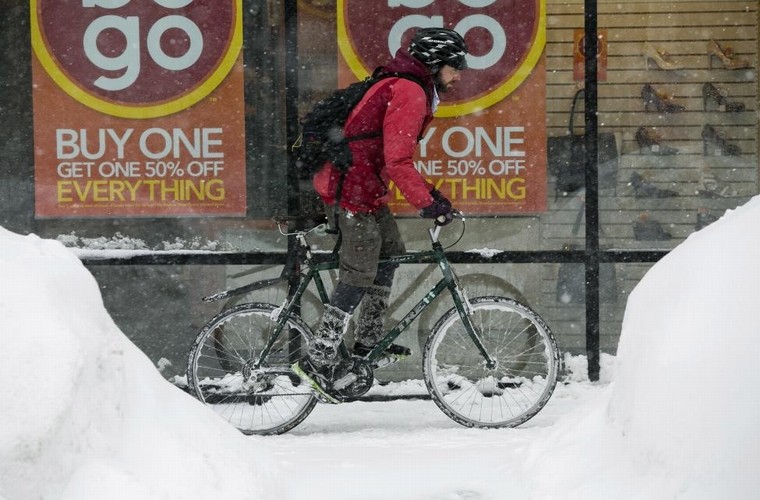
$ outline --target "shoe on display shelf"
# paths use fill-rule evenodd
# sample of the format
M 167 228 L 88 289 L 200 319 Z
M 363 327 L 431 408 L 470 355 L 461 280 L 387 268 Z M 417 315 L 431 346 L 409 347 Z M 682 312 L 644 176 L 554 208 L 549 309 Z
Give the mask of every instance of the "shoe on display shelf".
M 646 212 L 640 215 L 639 220 L 633 222 L 633 226 L 634 238 L 637 240 L 647 241 L 662 240 L 669 240 L 674 237 L 662 227 L 661 223 L 656 220 L 651 218 Z
M 641 49 L 645 60 L 645 69 L 649 69 L 651 60 L 659 69 L 666 70 L 676 70 L 681 69 L 685 66 L 680 62 L 673 60 L 669 53 L 655 48 L 650 42 L 646 41 Z
M 656 111 L 663 113 L 671 113 L 680 112 L 685 110 L 685 106 L 674 102 L 673 97 L 663 92 L 656 91 L 650 84 L 646 84 L 642 87 L 641 96 L 645 104 L 645 111 L 649 113 L 651 105 Z
M 710 70 L 713 66 L 713 57 L 717 58 L 722 63 L 724 68 L 730 70 L 745 69 L 750 67 L 750 63 L 748 59 L 737 56 L 731 47 L 729 46 L 722 47 L 717 41 L 711 39 L 707 43 L 706 47 L 708 55 Z
M 678 193 L 673 190 L 659 188 L 645 180 L 643 176 L 637 172 L 633 172 L 630 180 L 630 184 L 633 188 L 635 198 L 668 198 L 677 197 Z
M 721 90 L 716 87 L 711 83 L 704 83 L 702 88 L 703 102 L 703 110 L 707 111 L 709 101 L 710 102 L 714 102 L 718 106 L 718 110 L 724 112 L 741 112 L 745 110 L 745 104 L 737 101 L 729 101 Z
M 654 130 L 648 129 L 645 127 L 639 127 L 635 134 L 635 138 L 641 151 L 656 155 L 674 155 L 678 153 L 678 149 L 673 147 L 668 146 L 662 143 L 662 138 Z
M 703 147 L 703 155 L 707 156 L 709 152 L 715 156 L 721 156 L 725 155 L 732 156 L 740 156 L 742 152 L 739 146 L 728 142 L 711 124 L 705 124 L 702 131 Z M 710 152 L 710 145 L 712 145 L 712 149 Z
M 702 172 L 699 186 L 697 190 L 698 195 L 709 198 L 723 198 L 734 197 L 738 195 L 737 190 L 731 185 L 717 178 L 717 177 L 709 168 L 705 167 Z
M 705 207 L 700 207 L 697 212 L 695 224 L 695 231 L 699 231 L 708 225 L 718 220 L 718 217 L 711 213 L 709 209 Z

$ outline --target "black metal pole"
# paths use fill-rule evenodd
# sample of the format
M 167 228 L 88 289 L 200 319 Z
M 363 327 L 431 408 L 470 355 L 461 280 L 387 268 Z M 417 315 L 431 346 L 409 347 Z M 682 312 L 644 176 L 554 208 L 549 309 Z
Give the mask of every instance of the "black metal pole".
M 584 45 L 585 58 L 584 63 L 585 106 L 586 194 L 586 236 L 585 245 L 586 257 L 585 264 L 586 298 L 586 346 L 589 379 L 596 382 L 599 378 L 600 345 L 599 338 L 600 309 L 599 290 L 599 215 L 597 143 L 598 135 L 597 104 L 598 100 L 597 85 L 597 53 L 598 49 L 597 26 L 597 0 L 584 0 L 584 26 L 585 30 Z
M 287 194 L 287 208 L 289 216 L 295 216 L 301 213 L 301 198 L 299 180 L 295 167 L 295 158 L 291 147 L 295 142 L 299 134 L 298 105 L 299 93 L 298 70 L 299 66 L 298 55 L 298 15 L 297 0 L 284 0 L 285 47 L 285 111 L 287 146 Z M 290 275 L 288 282 L 288 294 L 292 293 L 298 285 L 299 272 L 295 272 Z M 298 242 L 295 240 L 295 236 L 288 236 L 288 253 L 297 251 Z M 295 312 L 300 314 L 300 303 Z M 300 225 L 304 222 L 297 222 L 296 225 Z
M 287 176 L 288 190 L 288 215 L 296 215 L 300 213 L 300 195 L 299 180 L 294 167 L 294 157 L 291 150 L 291 146 L 296 140 L 299 133 L 298 110 L 299 91 L 298 72 L 298 23 L 297 0 L 284 0 L 285 59 L 285 112 L 288 172 Z

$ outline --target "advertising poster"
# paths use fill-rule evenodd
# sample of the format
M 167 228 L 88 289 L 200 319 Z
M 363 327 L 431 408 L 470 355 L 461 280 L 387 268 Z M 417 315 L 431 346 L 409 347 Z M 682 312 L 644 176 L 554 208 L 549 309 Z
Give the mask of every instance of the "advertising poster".
M 391 0 L 380 2 L 369 2 L 358 0 L 338 0 L 339 79 L 342 86 L 366 77 L 377 67 L 390 60 L 400 47 L 406 47 L 417 27 L 442 27 L 454 29 L 464 37 L 470 52 L 467 58 L 469 69 L 462 72 L 461 79 L 452 90 L 443 95 L 435 118 L 421 139 L 415 161 L 416 168 L 451 200 L 454 206 L 469 215 L 497 215 L 538 213 L 546 210 L 547 200 L 545 100 L 545 0 Z M 404 200 L 399 191 L 391 186 L 393 194 L 390 206 L 397 215 L 416 214 L 416 210 Z
M 581 28 L 574 29 L 573 73 L 573 77 L 574 81 L 584 81 L 585 69 L 585 30 Z M 599 29 L 597 33 L 597 81 L 606 81 L 607 77 L 607 29 Z
M 246 201 L 241 0 L 31 0 L 36 216 L 41 218 L 94 217 L 137 217 L 246 215 Z

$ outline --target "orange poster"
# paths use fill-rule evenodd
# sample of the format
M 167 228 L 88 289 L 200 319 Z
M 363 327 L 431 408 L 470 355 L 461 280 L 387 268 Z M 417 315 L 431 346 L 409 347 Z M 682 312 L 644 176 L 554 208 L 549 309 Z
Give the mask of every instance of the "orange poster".
M 544 212 L 547 204 L 545 101 L 545 0 L 494 0 L 483 2 L 464 2 L 460 0 L 438 0 L 434 2 L 395 2 L 392 8 L 384 2 L 364 2 L 357 0 L 338 0 L 338 41 L 341 52 L 339 80 L 343 86 L 369 75 L 374 69 L 390 59 L 398 48 L 407 46 L 415 28 L 433 26 L 454 29 L 464 37 L 470 52 L 467 58 L 469 69 L 462 72 L 461 79 L 452 90 L 444 95 L 434 119 L 421 138 L 415 162 L 418 171 L 437 186 L 456 208 L 469 215 L 496 215 Z M 416 214 L 416 210 L 406 202 L 400 192 L 391 185 L 393 197 L 389 205 L 396 214 Z
M 35 200 L 37 217 L 125 217 L 246 215 L 246 201 L 241 0 L 165 0 L 160 2 L 136 0 L 31 0 L 31 8 L 35 165 Z
M 574 31 L 573 70 L 573 77 L 574 81 L 583 81 L 585 72 L 585 30 L 577 27 Z M 608 51 L 607 44 L 607 29 L 599 29 L 597 33 L 597 81 L 606 81 L 607 77 L 607 55 Z

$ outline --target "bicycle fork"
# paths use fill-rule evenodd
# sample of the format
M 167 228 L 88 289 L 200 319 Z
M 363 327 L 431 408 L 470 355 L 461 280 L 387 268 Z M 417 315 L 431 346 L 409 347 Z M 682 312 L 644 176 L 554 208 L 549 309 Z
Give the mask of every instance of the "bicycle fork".
M 447 261 L 438 263 L 445 277 L 441 280 L 446 282 L 459 315 L 468 334 L 483 357 L 485 361 L 485 367 L 491 370 L 495 369 L 497 365 L 496 361 L 490 354 L 483 343 L 477 327 L 473 322 L 474 312 L 465 291 L 461 285 L 457 276 Z

